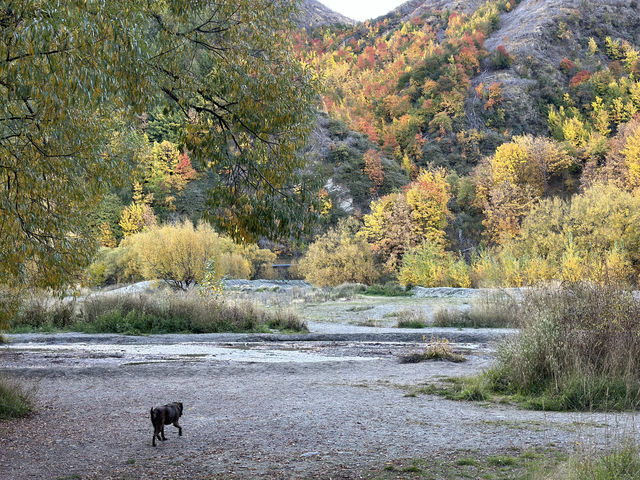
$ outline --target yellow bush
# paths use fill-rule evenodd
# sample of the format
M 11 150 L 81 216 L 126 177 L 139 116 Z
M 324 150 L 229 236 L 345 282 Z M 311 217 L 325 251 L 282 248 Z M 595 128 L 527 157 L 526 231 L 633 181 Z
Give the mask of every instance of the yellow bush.
M 371 284 L 375 282 L 379 276 L 374 264 L 373 255 L 370 247 L 364 239 L 357 238 L 355 234 L 355 228 L 347 222 L 343 222 L 335 229 L 322 236 L 310 246 L 307 252 L 299 262 L 298 271 L 311 283 L 318 286 L 336 286 L 343 283 L 360 283 Z
M 251 275 L 251 268 L 248 260 L 244 258 L 238 253 L 224 253 L 219 256 L 216 266 L 220 275 L 224 277 L 235 279 L 248 279 Z
M 446 252 L 443 248 L 436 244 L 430 243 L 425 243 L 419 247 L 410 250 L 405 254 L 402 267 L 399 274 L 399 280 L 402 285 L 409 286 L 438 287 L 442 286 L 457 287 L 469 287 L 471 283 L 469 266 L 464 261 L 450 252 Z
M 140 272 L 145 279 L 162 279 L 176 287 L 185 289 L 203 279 L 209 260 L 215 265 L 214 281 L 226 276 L 232 278 L 250 278 L 254 271 L 264 263 L 272 262 L 276 257 L 273 253 L 260 249 L 254 245 L 244 246 L 236 244 L 229 238 L 220 236 L 208 223 L 200 223 L 196 229 L 190 221 L 172 225 L 151 226 L 141 232 L 125 238 L 118 249 L 127 252 L 129 268 Z

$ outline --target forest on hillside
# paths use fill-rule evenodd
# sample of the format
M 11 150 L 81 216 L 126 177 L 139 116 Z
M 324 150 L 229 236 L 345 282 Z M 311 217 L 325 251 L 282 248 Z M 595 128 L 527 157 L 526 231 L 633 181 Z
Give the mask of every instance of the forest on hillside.
M 640 108 L 639 51 L 629 40 L 607 36 L 605 27 L 593 30 L 587 11 L 572 10 L 569 16 L 550 24 L 552 41 L 565 48 L 566 56 L 546 69 L 532 70 L 533 57 L 517 58 L 502 43 L 489 50 L 487 40 L 499 30 L 503 16 L 518 8 L 517 1 L 489 1 L 470 13 L 432 9 L 410 18 L 397 13 L 355 26 L 328 26 L 300 32 L 297 38 L 298 55 L 321 72 L 325 80 L 324 105 L 330 116 L 365 136 L 374 146 L 363 154 L 340 144 L 330 153 L 338 164 L 349 163 L 363 174 L 360 183 L 368 183 L 371 202 L 367 209 L 351 212 L 359 223 L 343 222 L 312 246 L 302 263 L 308 277 L 316 282 L 371 281 L 371 270 L 381 278 L 398 278 L 404 285 L 443 286 L 521 286 L 554 279 L 565 280 L 610 278 L 625 282 L 636 282 L 638 273 L 637 199 L 640 131 L 637 115 Z M 524 103 L 536 105 L 536 113 L 509 108 L 523 100 L 510 97 L 504 82 L 482 80 L 512 71 L 534 83 Z M 394 192 L 382 191 L 386 174 L 396 175 L 400 168 L 408 182 Z M 372 254 L 354 263 L 349 249 L 353 243 Z M 340 267 L 324 268 L 328 257 L 341 257 Z M 532 115 L 545 119 L 543 126 L 525 121 Z

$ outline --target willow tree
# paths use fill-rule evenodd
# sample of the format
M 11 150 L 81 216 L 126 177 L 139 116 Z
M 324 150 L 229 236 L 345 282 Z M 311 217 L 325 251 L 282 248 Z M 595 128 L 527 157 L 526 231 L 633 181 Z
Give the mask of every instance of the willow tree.
M 300 228 L 299 220 L 305 199 L 305 187 L 297 182 L 295 173 L 301 162 L 295 153 L 309 131 L 316 86 L 315 76 L 291 55 L 289 41 L 295 7 L 289 0 L 164 0 L 153 2 L 134 0 L 6 0 L 0 7 L 0 284 L 17 287 L 27 284 L 43 287 L 55 287 L 70 282 L 77 267 L 88 261 L 94 246 L 86 224 L 87 215 L 107 189 L 124 182 L 131 174 L 129 140 L 140 115 L 160 104 L 169 105 L 181 113 L 185 144 L 197 159 L 216 171 L 219 180 L 211 195 L 210 212 L 213 219 L 239 237 L 285 234 Z

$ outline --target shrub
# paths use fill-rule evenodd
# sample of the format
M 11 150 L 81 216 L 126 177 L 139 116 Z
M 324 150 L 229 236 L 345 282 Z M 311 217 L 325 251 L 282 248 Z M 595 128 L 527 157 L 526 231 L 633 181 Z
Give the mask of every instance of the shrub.
M 258 304 L 248 301 L 228 301 L 215 296 L 204 297 L 189 293 L 165 293 L 161 295 L 150 295 L 107 297 L 98 297 L 86 300 L 82 308 L 81 316 L 82 320 L 74 326 L 80 330 L 95 333 L 121 333 L 130 334 L 153 333 L 205 333 L 262 331 L 271 324 L 275 328 L 283 324 L 287 330 L 306 330 L 306 325 L 290 310 L 285 315 L 280 311 L 268 312 Z
M 559 67 L 562 72 L 566 74 L 569 74 L 575 67 L 574 63 L 567 57 L 564 57 L 559 63 Z
M 518 325 L 518 306 L 516 300 L 510 295 L 503 291 L 498 291 L 484 294 L 474 300 L 470 311 L 465 311 L 458 309 L 443 309 L 437 310 L 434 314 L 434 318 L 433 325 L 439 327 L 474 328 L 510 328 Z
M 557 474 L 550 477 L 553 479 L 586 480 L 632 480 L 640 478 L 640 447 L 632 444 L 624 444 L 621 447 L 602 455 L 579 456 L 572 459 L 568 462 L 568 466 Z
M 499 45 L 493 55 L 492 58 L 494 66 L 499 69 L 509 68 L 513 62 L 513 56 L 508 53 L 504 45 Z
M 383 285 L 377 284 L 367 287 L 365 291 L 363 292 L 365 295 L 376 296 L 397 297 L 412 296 L 413 292 L 409 289 L 406 289 L 405 287 L 394 281 L 390 281 Z
M 19 384 L 4 377 L 0 377 L 0 420 L 12 418 L 17 418 L 25 416 L 32 412 L 34 408 L 32 397 L 32 393 L 26 390 Z
M 208 265 L 212 260 L 216 266 L 215 270 L 216 280 L 226 276 L 232 278 L 250 278 L 263 271 L 267 274 L 276 257 L 275 253 L 252 244 L 243 246 L 234 243 L 231 239 L 217 234 L 209 224 L 201 223 L 195 228 L 189 220 L 175 225 L 154 225 L 139 233 L 131 235 L 123 240 L 118 248 L 112 249 L 102 248 L 87 272 L 88 281 L 93 286 L 135 281 L 141 278 L 149 280 L 161 279 L 173 287 L 185 290 L 190 286 L 201 281 Z
M 342 221 L 337 228 L 331 230 L 311 245 L 304 257 L 300 260 L 298 269 L 304 276 L 306 280 L 317 286 L 335 286 L 345 283 L 358 283 L 371 284 L 379 277 L 375 266 L 371 249 L 365 240 L 355 236 L 355 224 Z
M 640 403 L 640 302 L 631 292 L 609 285 L 578 283 L 562 288 L 549 288 L 527 293 L 520 310 L 522 328 L 520 336 L 506 342 L 499 352 L 497 365 L 487 372 L 487 378 L 493 391 L 528 396 L 532 407 L 544 409 L 570 410 L 613 409 L 635 409 Z
M 448 286 L 455 287 L 467 287 L 471 285 L 468 266 L 464 260 L 445 250 L 441 247 L 432 243 L 424 243 L 420 247 L 410 250 L 405 254 L 399 276 L 400 283 L 406 286 L 411 285 L 415 286 L 432 287 Z
M 430 341 L 428 341 L 425 350 L 422 352 L 416 352 L 400 356 L 400 363 L 418 363 L 423 361 L 432 360 L 450 361 L 456 363 L 465 362 L 466 358 L 462 355 L 455 353 L 452 349 L 449 340 L 442 338 L 438 338 L 432 337 Z
M 138 281 L 143 278 L 139 271 L 132 250 L 123 246 L 118 248 L 108 248 L 104 247 L 99 250 L 94 259 L 87 269 L 87 281 L 90 286 L 101 286 Z
M 69 301 L 65 301 L 44 296 L 32 295 L 31 297 L 24 300 L 15 315 L 10 321 L 9 326 L 11 330 L 18 330 L 22 329 L 48 331 L 56 329 L 68 329 L 74 322 L 74 303 Z
M 397 323 L 398 328 L 427 328 L 427 320 L 423 312 L 419 310 L 404 310 L 398 312 L 397 315 L 398 318 Z

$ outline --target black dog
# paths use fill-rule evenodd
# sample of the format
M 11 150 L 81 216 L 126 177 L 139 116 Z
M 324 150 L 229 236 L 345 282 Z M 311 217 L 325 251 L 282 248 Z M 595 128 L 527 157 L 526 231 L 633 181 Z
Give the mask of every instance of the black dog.
M 182 427 L 177 423 L 182 414 L 183 410 L 183 404 L 178 402 L 177 402 L 166 405 L 157 407 L 152 407 L 150 411 L 151 419 L 154 429 L 152 445 L 156 447 L 156 437 L 160 440 L 165 441 L 166 439 L 164 433 L 164 426 L 167 425 L 172 424 L 179 429 L 179 435 L 182 436 Z

